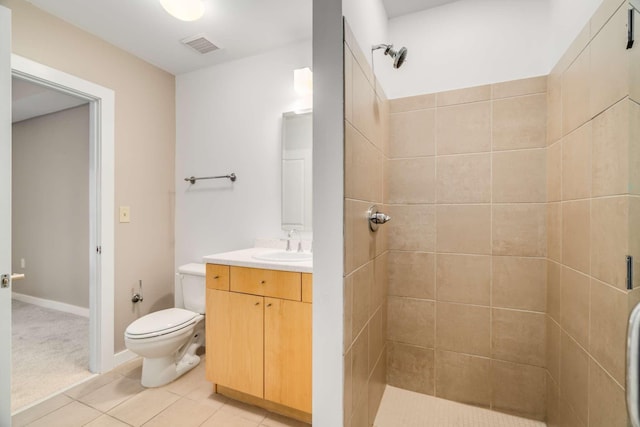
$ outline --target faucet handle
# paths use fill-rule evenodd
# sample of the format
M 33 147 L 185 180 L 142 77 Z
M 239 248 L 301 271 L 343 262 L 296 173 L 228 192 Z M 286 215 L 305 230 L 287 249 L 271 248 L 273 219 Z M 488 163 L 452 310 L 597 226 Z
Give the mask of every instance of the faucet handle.
M 302 240 L 301 238 L 298 242 L 298 247 L 297 252 L 303 252 L 302 241 Z

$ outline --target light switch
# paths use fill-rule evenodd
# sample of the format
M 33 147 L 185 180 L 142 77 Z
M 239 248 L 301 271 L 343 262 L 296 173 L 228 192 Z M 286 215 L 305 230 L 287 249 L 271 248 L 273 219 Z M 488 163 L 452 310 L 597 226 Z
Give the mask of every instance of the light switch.
M 119 213 L 119 217 L 120 223 L 129 223 L 130 221 L 130 207 L 128 206 L 120 206 Z

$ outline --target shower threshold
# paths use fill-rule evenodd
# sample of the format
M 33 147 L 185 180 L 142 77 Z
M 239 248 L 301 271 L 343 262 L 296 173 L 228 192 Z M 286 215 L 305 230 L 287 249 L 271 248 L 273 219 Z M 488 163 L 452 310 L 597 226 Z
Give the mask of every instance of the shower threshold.
M 373 427 L 547 427 L 544 422 L 532 420 L 455 402 L 406 390 L 387 385 Z

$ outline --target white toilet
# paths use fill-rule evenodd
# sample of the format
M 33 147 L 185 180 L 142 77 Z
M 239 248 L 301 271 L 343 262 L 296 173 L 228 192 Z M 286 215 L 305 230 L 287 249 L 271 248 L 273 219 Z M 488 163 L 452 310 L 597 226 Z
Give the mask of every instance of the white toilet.
M 131 323 L 125 331 L 125 345 L 131 351 L 143 357 L 143 364 L 141 382 L 144 387 L 158 387 L 169 383 L 198 365 L 201 358 L 195 354 L 197 349 L 204 344 L 205 282 L 205 264 L 187 264 L 178 268 L 178 275 L 182 283 L 182 291 L 185 309 L 173 308 L 163 310 L 148 314 Z

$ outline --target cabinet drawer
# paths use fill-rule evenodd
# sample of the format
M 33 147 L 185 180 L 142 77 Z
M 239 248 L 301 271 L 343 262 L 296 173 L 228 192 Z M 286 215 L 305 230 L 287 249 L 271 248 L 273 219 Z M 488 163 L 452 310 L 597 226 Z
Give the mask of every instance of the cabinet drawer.
M 207 289 L 229 290 L 229 266 L 225 265 L 210 264 L 206 264 L 206 285 Z
M 312 273 L 302 273 L 302 301 L 305 302 L 312 303 Z
M 230 266 L 230 289 L 231 291 L 278 298 L 301 301 L 301 273 Z

